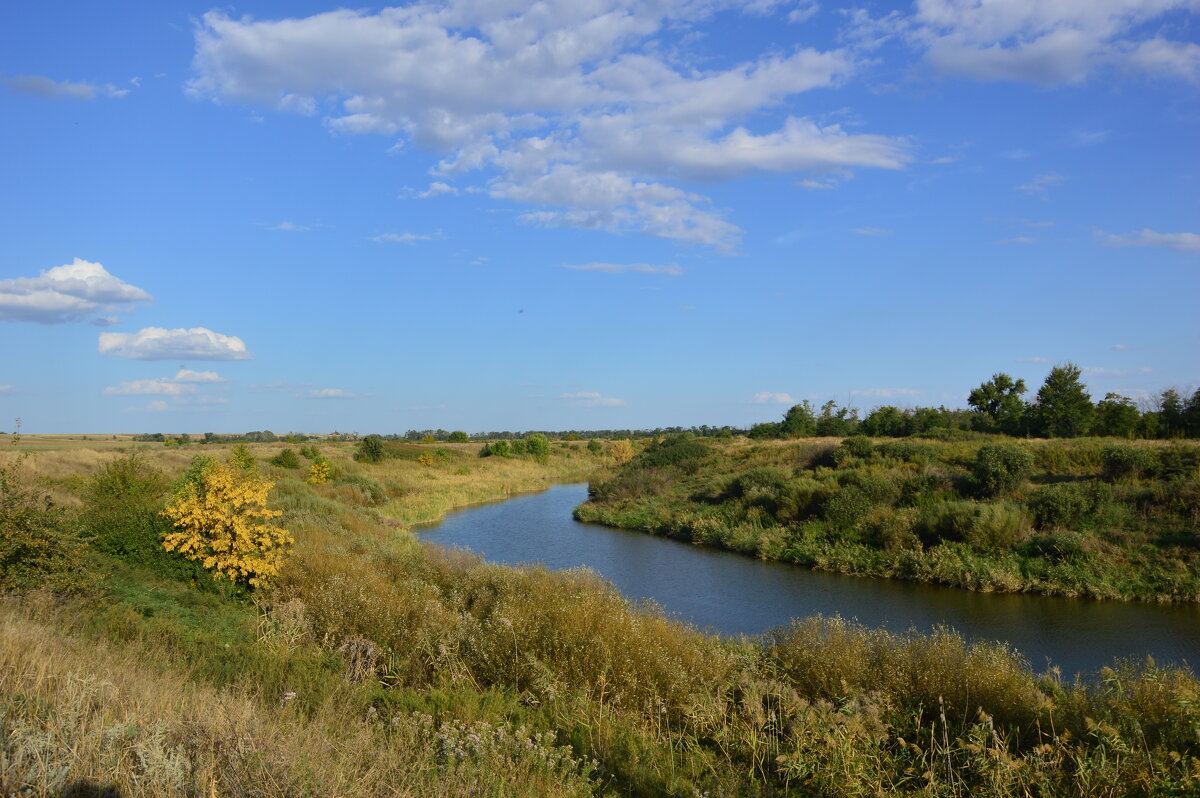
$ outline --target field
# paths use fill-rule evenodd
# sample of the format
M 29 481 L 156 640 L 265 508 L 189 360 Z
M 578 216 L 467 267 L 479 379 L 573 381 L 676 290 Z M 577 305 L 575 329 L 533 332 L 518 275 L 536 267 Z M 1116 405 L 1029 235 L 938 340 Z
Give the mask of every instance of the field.
M 1018 656 L 996 645 L 969 645 L 952 633 L 894 636 L 830 619 L 808 619 L 755 640 L 709 637 L 625 599 L 590 573 L 505 568 L 418 544 L 406 529 L 455 507 L 582 478 L 614 463 L 578 444 L 553 443 L 548 457 L 476 457 L 477 445 L 392 445 L 380 463 L 356 462 L 353 443 L 315 442 L 333 472 L 325 484 L 307 484 L 308 457 L 295 469 L 270 465 L 286 444 L 251 444 L 252 470 L 275 483 L 270 501 L 296 542 L 279 579 L 255 591 L 214 580 L 196 564 L 160 550 L 164 507 L 198 455 L 226 459 L 230 446 L 146 447 L 136 454 L 79 445 L 0 456 L 0 508 L 9 536 L 0 557 L 8 590 L 0 603 L 0 794 L 145 796 L 610 795 L 919 795 L 926 796 L 1189 795 L 1200 789 L 1200 685 L 1190 673 L 1146 663 L 1119 663 L 1078 683 L 1034 674 Z M 14 558 L 12 541 L 38 544 Z

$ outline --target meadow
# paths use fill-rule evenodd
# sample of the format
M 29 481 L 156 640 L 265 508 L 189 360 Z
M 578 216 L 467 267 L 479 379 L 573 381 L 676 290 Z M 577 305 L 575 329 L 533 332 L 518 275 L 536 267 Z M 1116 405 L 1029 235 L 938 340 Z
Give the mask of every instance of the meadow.
M 925 796 L 1190 795 L 1200 790 L 1200 685 L 1190 671 L 1125 661 L 1075 681 L 1033 672 L 1019 656 L 997 644 L 969 644 L 952 632 L 893 635 L 828 618 L 805 619 L 756 639 L 702 635 L 650 606 L 635 606 L 590 572 L 496 567 L 468 554 L 423 546 L 406 530 L 454 508 L 589 476 L 614 466 L 613 447 L 554 442 L 545 457 L 477 457 L 478 444 L 390 444 L 379 463 L 355 461 L 353 443 L 316 442 L 295 468 L 276 466 L 287 444 L 252 444 L 250 469 L 275 484 L 269 501 L 296 542 L 277 580 L 255 590 L 216 580 L 197 563 L 161 549 L 161 536 L 171 528 L 160 512 L 187 481 L 196 455 L 227 459 L 232 446 L 150 446 L 119 451 L 77 446 L 0 456 L 0 586 L 0 794 L 145 796 L 612 795 L 916 795 Z M 330 480 L 316 485 L 304 479 L 316 457 L 330 463 Z

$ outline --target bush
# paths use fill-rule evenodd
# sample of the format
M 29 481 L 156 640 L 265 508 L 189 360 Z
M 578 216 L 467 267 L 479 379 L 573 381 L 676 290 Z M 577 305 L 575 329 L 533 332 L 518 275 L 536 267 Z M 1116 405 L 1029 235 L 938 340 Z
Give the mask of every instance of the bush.
M 358 503 L 367 506 L 377 506 L 386 502 L 388 498 L 385 488 L 376 479 L 358 474 L 347 474 L 337 479 L 334 485 L 352 487 L 358 494 Z
M 1182 443 L 1174 443 L 1158 452 L 1159 473 L 1165 478 L 1186 477 L 1196 473 L 1198 460 L 1199 460 L 1197 447 Z
M 1054 561 L 1077 558 L 1084 555 L 1085 551 L 1082 538 L 1079 534 L 1072 532 L 1055 532 L 1034 535 L 1026 542 L 1022 549 L 1022 553 L 1031 557 L 1040 557 Z
M 1029 518 L 1021 505 L 1009 503 L 989 503 L 977 505 L 975 515 L 971 521 L 964 537 L 965 542 L 977 549 L 984 551 L 1000 551 L 1013 548 L 1024 536 L 1030 526 Z
M 859 458 L 867 458 L 871 456 L 874 447 L 870 438 L 863 435 L 855 435 L 844 439 L 840 445 L 849 455 Z
M 0 591 L 20 591 L 41 587 L 62 593 L 74 593 L 89 586 L 90 580 L 83 568 L 84 547 L 76 534 L 69 528 L 63 509 L 38 489 L 26 486 L 19 475 L 21 460 L 0 465 Z
M 1101 454 L 1103 466 L 1102 473 L 1104 478 L 1113 481 L 1128 478 L 1136 478 L 1153 468 L 1154 462 L 1153 454 L 1145 449 L 1123 444 L 1113 444 L 1104 447 Z
M 788 479 L 781 469 L 771 466 L 763 466 L 744 472 L 736 477 L 730 487 L 730 492 L 733 496 L 741 498 L 765 494 L 777 494 L 784 488 Z
M 884 443 L 874 449 L 882 456 L 912 463 L 923 464 L 930 462 L 936 458 L 935 450 L 932 446 L 905 440 Z
M 1043 486 L 1035 491 L 1027 503 L 1034 517 L 1035 525 L 1040 529 L 1075 526 L 1091 515 L 1095 514 L 1111 497 L 1106 488 L 1098 484 L 1060 483 Z
M 308 475 L 305 481 L 310 484 L 321 484 L 330 480 L 331 476 L 331 467 L 329 462 L 323 458 L 313 459 L 313 461 L 310 466 Z
M 163 536 L 171 532 L 171 524 L 161 513 L 169 492 L 169 482 L 166 476 L 133 453 L 113 460 L 103 465 L 88 482 L 84 496 L 85 504 L 80 516 L 84 531 L 95 549 L 125 561 L 149 568 L 160 576 L 182 581 L 211 582 L 209 575 L 200 565 L 179 554 L 166 551 L 162 546 Z M 201 462 L 212 463 L 211 458 L 203 458 Z
M 587 445 L 587 448 L 590 454 L 594 456 L 600 456 L 603 452 L 603 446 L 597 439 L 590 439 Z
M 544 434 L 536 433 L 529 436 L 525 439 L 525 446 L 527 453 L 540 462 L 545 462 L 549 455 L 550 451 L 550 445 L 548 439 Z
M 977 506 L 974 502 L 964 501 L 946 501 L 930 505 L 921 509 L 913 529 L 925 546 L 934 546 L 946 541 L 963 541 L 973 527 L 977 514 Z
M 693 437 L 682 435 L 666 438 L 660 442 L 651 443 L 636 458 L 635 465 L 643 467 L 674 466 L 693 474 L 699 467 L 702 461 L 709 453 L 709 447 Z
M 916 523 L 917 512 L 913 507 L 896 510 L 883 510 L 873 514 L 869 521 L 870 541 L 877 547 L 887 551 L 919 550 L 922 546 L 921 541 L 914 531 Z
M 302 447 L 299 451 L 300 455 L 311 461 L 318 460 L 321 456 L 318 448 L 314 445 Z
M 1029 473 L 1033 464 L 1033 457 L 1023 448 L 1013 443 L 991 443 L 981 446 L 972 465 L 972 473 L 983 496 L 993 497 L 1008 493 L 1015 489 Z
M 839 490 L 826 500 L 822 509 L 822 515 L 833 527 L 841 529 L 853 529 L 858 527 L 872 509 L 872 503 L 866 493 L 853 485 Z
M 459 443 L 465 443 L 469 441 L 469 437 L 465 431 L 455 430 L 450 433 L 448 437 L 448 442 Z
M 290 448 L 285 448 L 269 461 L 271 464 L 278 467 L 292 469 L 299 469 L 301 464 L 295 451 Z
M 253 455 L 245 444 L 239 442 L 231 451 L 227 458 L 227 463 L 236 468 L 243 470 L 251 470 L 255 468 L 256 461 Z
M 382 438 L 378 435 L 368 435 L 360 441 L 356 452 L 354 456 L 355 460 L 368 463 L 377 463 L 382 461 L 385 456 L 385 451 Z
M 171 503 L 161 512 L 175 524 L 175 530 L 164 536 L 163 545 L 167 551 L 178 551 L 190 559 L 200 562 L 218 577 L 256 587 L 264 585 L 280 573 L 283 561 L 293 541 L 288 531 L 269 523 L 282 512 L 268 508 L 265 502 L 272 483 L 261 480 L 257 474 L 248 474 L 224 465 L 210 463 L 199 476 L 199 485 L 194 481 L 186 481 Z

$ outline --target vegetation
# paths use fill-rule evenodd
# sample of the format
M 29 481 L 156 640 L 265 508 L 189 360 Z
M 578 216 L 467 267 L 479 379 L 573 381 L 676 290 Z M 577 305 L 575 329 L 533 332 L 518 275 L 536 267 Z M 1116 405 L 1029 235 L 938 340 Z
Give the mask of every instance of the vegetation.
M 578 519 L 665 535 L 825 570 L 951 585 L 976 590 L 1184 602 L 1200 602 L 1200 445 L 1117 444 L 1099 439 L 1018 442 L 997 437 L 955 442 L 913 438 L 875 442 L 867 437 L 722 445 L 684 436 L 656 441 L 608 477 L 592 481 L 590 501 L 575 510 Z
M 422 547 L 401 527 L 468 503 L 536 488 L 596 466 L 594 453 L 553 446 L 544 464 L 530 456 L 477 458 L 449 449 L 425 468 L 403 448 L 373 464 L 353 459 L 355 442 L 325 446 L 335 478 L 316 486 L 283 469 L 269 500 L 295 538 L 294 552 L 271 583 L 242 591 L 152 567 L 120 548 L 100 549 L 81 533 L 75 571 L 97 576 L 80 600 L 12 585 L 0 604 L 0 794 L 241 795 L 635 795 L 996 796 L 1189 795 L 1200 789 L 1200 683 L 1186 670 L 1125 662 L 1077 680 L 1034 674 L 1022 659 L 999 645 L 966 642 L 953 633 L 890 635 L 835 619 L 808 619 L 756 639 L 722 639 L 701 634 L 648 607 L 633 606 L 590 573 L 496 567 L 459 552 Z M 57 530 L 106 529 L 112 512 L 98 497 L 127 495 L 138 508 L 172 501 L 171 476 L 183 492 L 221 468 L 240 481 L 255 474 L 202 459 L 193 469 L 187 449 L 156 447 L 150 461 L 80 449 L 40 453 L 22 464 L 0 458 L 16 490 L 5 487 L 2 527 L 52 504 Z M 734 460 L 744 451 L 785 450 L 836 471 L 896 456 L 936 463 L 946 447 L 924 443 L 755 444 L 670 439 L 646 445 L 616 479 L 660 473 L 703 479 L 716 458 Z M 741 500 L 765 503 L 792 477 L 785 462 L 754 456 L 728 487 Z M 855 484 L 860 498 L 873 504 L 888 488 L 864 479 Z M 971 480 L 967 446 L 955 443 L 964 480 Z M 253 444 L 256 461 L 272 457 L 279 444 Z M 1035 454 L 1034 479 L 1047 457 Z

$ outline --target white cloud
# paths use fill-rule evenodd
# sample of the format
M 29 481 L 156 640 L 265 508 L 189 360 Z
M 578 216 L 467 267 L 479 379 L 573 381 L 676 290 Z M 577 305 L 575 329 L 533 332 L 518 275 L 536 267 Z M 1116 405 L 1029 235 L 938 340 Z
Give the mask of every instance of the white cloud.
M 129 93 L 129 89 L 119 89 L 111 84 L 99 85 L 87 82 L 57 81 L 49 77 L 33 75 L 23 75 L 5 79 L 3 83 L 13 90 L 49 99 L 91 100 L 99 96 L 113 98 L 121 98 Z
M 622 399 L 610 397 L 605 397 L 597 392 L 575 392 L 561 394 L 559 398 L 567 401 L 573 406 L 594 407 L 599 406 L 608 407 L 623 406 L 627 403 Z
M 790 405 L 795 404 L 795 400 L 787 393 L 771 392 L 760 392 L 755 394 L 751 401 L 753 404 L 786 404 Z
M 1120 344 L 1116 344 L 1111 347 L 1112 350 L 1117 351 L 1127 351 L 1133 349 L 1133 347 L 1128 345 Z
M 858 70 L 858 56 L 849 48 L 824 51 L 799 47 L 753 55 L 742 62 L 715 68 L 677 47 L 667 54 L 654 46 L 662 30 L 681 31 L 728 8 L 801 22 L 817 11 L 816 3 L 667 0 L 651 3 L 621 0 L 480 3 L 475 0 L 452 0 L 444 4 L 419 4 L 369 11 L 338 10 L 295 19 L 255 20 L 210 10 L 198 23 L 190 93 L 202 97 L 323 115 L 334 132 L 390 135 L 445 155 L 435 173 L 449 175 L 492 169 L 491 196 L 537 206 L 519 218 L 530 223 L 635 232 L 721 247 L 733 246 L 740 231 L 702 198 L 661 181 L 729 179 L 750 171 L 787 172 L 859 168 L 901 169 L 910 159 L 907 140 L 849 131 L 786 113 L 776 129 L 751 129 L 746 124 L 804 92 L 837 85 Z M 446 194 L 450 184 L 435 183 L 419 196 Z M 603 201 L 592 199 L 600 187 Z
M 1034 357 L 1018 358 L 1018 362 L 1030 364 L 1049 364 L 1051 360 L 1045 357 Z
M 153 395 L 178 396 L 196 391 L 196 386 L 192 384 L 175 382 L 169 378 L 158 378 L 154 379 L 138 380 L 120 383 L 116 386 L 108 386 L 102 392 L 106 395 Z
M 100 333 L 98 351 L 103 354 L 138 360 L 243 360 L 252 358 L 243 341 L 237 337 L 220 334 L 206 328 L 170 329 L 147 327 L 135 333 Z
M 13 392 L 13 386 L 10 384 L 6 384 L 4 385 L 0 385 L 0 394 L 9 394 Z
M 312 399 L 336 399 L 357 398 L 357 394 L 351 393 L 338 388 L 309 389 L 303 396 Z
M 1096 238 L 1104 245 L 1112 247 L 1159 247 L 1185 253 L 1200 252 L 1200 234 L 1192 233 L 1161 233 L 1148 229 L 1144 229 L 1139 232 L 1123 236 L 1106 233 L 1100 230 L 1095 231 Z
M 428 241 L 435 240 L 438 236 L 405 232 L 400 234 L 390 233 L 380 234 L 369 239 L 378 243 L 397 243 L 412 244 L 419 241 Z
M 877 20 L 862 12 L 852 15 L 852 40 L 879 42 L 898 37 L 924 53 L 925 61 L 943 72 L 973 80 L 1027 82 L 1049 86 L 1082 82 L 1099 70 L 1117 68 L 1196 81 L 1200 78 L 1200 45 L 1155 36 L 1146 39 L 1148 29 L 1159 33 L 1171 21 L 1162 17 L 1173 12 L 1195 10 L 1195 0 L 917 0 L 912 15 L 894 12 Z M 1158 20 L 1160 25 L 1146 25 Z
M 444 182 L 436 181 L 430 184 L 427 190 L 418 194 L 418 198 L 430 198 L 443 195 L 449 195 L 454 196 L 460 193 L 458 189 Z
M 186 369 L 180 369 L 174 377 L 172 378 L 174 382 L 180 383 L 199 384 L 206 383 L 210 384 L 228 382 L 215 371 L 197 371 Z
M 125 412 L 164 412 L 170 410 L 170 406 L 165 400 L 152 400 L 145 407 L 128 408 Z
M 152 301 L 152 297 L 146 292 L 121 280 L 108 272 L 101 264 L 75 258 L 72 263 L 42 271 L 38 277 L 0 280 L 0 320 L 27 321 L 48 324 L 77 321 L 94 314 L 104 312 L 129 312 L 138 304 Z M 102 320 L 105 326 L 114 320 L 112 316 Z
M 1104 142 L 1109 138 L 1111 131 L 1107 130 L 1091 131 L 1081 130 L 1073 133 L 1070 139 L 1073 144 L 1077 146 L 1084 147 L 1097 145 Z
M 311 226 L 297 224 L 290 221 L 284 221 L 275 226 L 268 227 L 269 230 L 287 232 L 305 232 L 311 230 Z
M 874 227 L 862 227 L 851 229 L 850 232 L 860 235 L 870 237 L 887 236 L 892 235 L 892 231 L 887 229 Z
M 999 245 L 1029 245 L 1037 243 L 1037 239 L 1026 236 L 1020 236 L 1004 239 L 995 242 Z
M 662 265 L 655 265 L 639 263 L 631 264 L 616 264 L 596 262 L 586 264 L 574 265 L 564 265 L 563 268 L 584 271 L 593 271 L 607 273 L 631 273 L 660 274 L 674 277 L 682 275 L 685 271 L 676 264 Z

